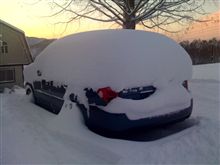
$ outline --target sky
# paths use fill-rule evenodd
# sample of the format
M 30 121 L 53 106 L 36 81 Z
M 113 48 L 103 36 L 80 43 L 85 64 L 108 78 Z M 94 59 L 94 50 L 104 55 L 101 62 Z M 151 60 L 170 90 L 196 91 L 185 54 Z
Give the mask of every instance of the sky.
M 26 36 L 32 37 L 47 38 L 59 38 L 66 35 L 79 32 L 100 29 L 118 28 L 114 23 L 108 24 L 100 22 L 84 20 L 79 21 L 75 21 L 69 25 L 66 30 L 64 25 L 57 25 L 58 20 L 62 20 L 64 16 L 52 17 L 48 17 L 53 13 L 52 9 L 48 6 L 48 0 L 41 0 L 40 3 L 35 3 L 39 0 L 0 0 L 0 19 L 4 21 L 17 27 L 25 32 Z M 210 12 L 210 13 L 218 11 L 220 8 L 219 6 L 220 0 L 207 0 L 206 6 L 204 7 L 206 11 Z

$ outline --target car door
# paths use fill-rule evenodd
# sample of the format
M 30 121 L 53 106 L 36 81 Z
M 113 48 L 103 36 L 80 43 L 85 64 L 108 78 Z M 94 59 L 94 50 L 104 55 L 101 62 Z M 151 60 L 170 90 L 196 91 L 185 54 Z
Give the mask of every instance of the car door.
M 51 112 L 55 114 L 58 114 L 60 111 L 63 105 L 64 101 L 63 97 L 66 91 L 64 86 L 63 85 L 59 86 L 54 86 L 53 81 L 49 81 L 43 80 L 41 81 L 36 81 L 33 83 L 34 89 L 35 99 L 35 103 L 40 106 Z

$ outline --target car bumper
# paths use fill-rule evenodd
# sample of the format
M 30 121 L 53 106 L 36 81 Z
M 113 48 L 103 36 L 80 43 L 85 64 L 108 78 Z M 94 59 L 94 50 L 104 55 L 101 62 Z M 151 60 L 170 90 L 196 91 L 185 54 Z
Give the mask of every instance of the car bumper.
M 128 119 L 128 117 L 124 114 L 115 114 L 104 111 L 96 106 L 90 106 L 88 112 L 84 105 L 80 104 L 76 104 L 81 111 L 83 115 L 86 126 L 92 131 L 104 136 L 110 137 L 114 137 L 120 134 L 124 133 L 128 133 L 145 129 L 148 129 L 176 122 L 181 121 L 187 118 L 191 115 L 193 107 L 193 102 L 191 99 L 191 104 L 189 107 L 182 109 L 174 111 L 174 112 L 161 115 L 157 116 L 142 118 L 144 119 L 132 120 Z

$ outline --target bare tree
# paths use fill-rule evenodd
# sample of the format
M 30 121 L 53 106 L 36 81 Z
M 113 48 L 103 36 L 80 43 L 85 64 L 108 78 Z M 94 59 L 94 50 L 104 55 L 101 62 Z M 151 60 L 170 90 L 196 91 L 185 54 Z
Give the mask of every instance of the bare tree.
M 168 29 L 168 26 L 174 23 L 182 24 L 188 21 L 193 21 L 197 20 L 196 15 L 204 13 L 202 6 L 205 2 L 205 0 L 61 0 L 51 0 L 51 3 L 50 3 L 55 11 L 52 16 L 54 16 L 62 14 L 66 14 L 67 20 L 60 22 L 67 24 L 77 19 L 85 18 L 98 21 L 107 22 L 114 22 L 118 24 L 125 29 L 135 29 L 137 24 L 141 24 L 148 28 L 158 28 L 165 31 L 172 32 L 172 30 Z

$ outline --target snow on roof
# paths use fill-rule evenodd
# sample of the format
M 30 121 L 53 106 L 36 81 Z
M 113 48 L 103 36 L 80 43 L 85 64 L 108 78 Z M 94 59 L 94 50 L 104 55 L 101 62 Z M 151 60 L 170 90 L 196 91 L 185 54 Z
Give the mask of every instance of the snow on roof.
M 103 30 L 99 31 L 86 32 L 67 36 L 52 43 L 35 59 L 35 66 L 43 72 L 41 77 L 50 80 L 56 80 L 61 81 L 66 84 L 73 84 L 77 86 L 99 88 L 101 87 L 110 86 L 114 89 L 148 85 L 152 84 L 156 86 L 160 86 L 172 81 L 181 82 L 191 78 L 192 74 L 192 64 L 189 56 L 183 48 L 174 41 L 160 34 L 150 32 L 129 30 Z
M 25 34 L 23 33 L 25 32 L 20 29 L 4 21 L 0 19 L 0 23 L 1 23 L 19 32 Z

